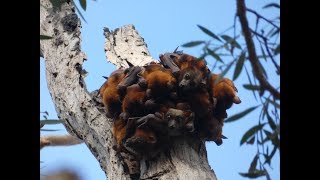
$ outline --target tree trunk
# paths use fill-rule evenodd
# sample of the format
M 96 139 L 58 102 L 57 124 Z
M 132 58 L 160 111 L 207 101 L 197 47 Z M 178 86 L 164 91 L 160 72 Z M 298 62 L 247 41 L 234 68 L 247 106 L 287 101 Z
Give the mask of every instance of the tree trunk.
M 41 17 L 40 22 L 40 34 L 53 37 L 48 40 L 40 40 L 40 54 L 45 58 L 46 75 L 49 91 L 55 106 L 59 119 L 63 120 L 63 123 L 69 133 L 83 140 L 88 147 L 99 162 L 102 169 L 106 172 L 108 179 L 130 179 L 129 175 L 125 174 L 122 166 L 113 148 L 115 141 L 111 131 L 112 121 L 106 117 L 101 101 L 97 96 L 97 91 L 90 93 L 87 90 L 83 77 L 86 72 L 82 69 L 82 65 L 86 58 L 85 54 L 80 49 L 81 35 L 80 30 L 81 26 L 79 18 L 75 13 L 74 5 L 71 0 L 62 4 L 60 8 L 53 9 L 49 0 L 40 0 L 40 13 Z M 204 142 L 194 137 L 177 137 L 172 139 L 170 150 L 166 153 L 161 153 L 156 157 L 151 160 L 142 159 L 141 163 L 141 179 L 216 179 L 216 176 L 208 163 L 206 150 Z M 150 56 L 147 46 L 142 38 L 135 29 L 133 25 L 127 25 L 111 32 L 105 27 L 106 44 L 105 49 L 109 61 L 113 63 L 118 67 L 128 67 L 128 62 L 134 65 L 141 65 L 155 60 Z

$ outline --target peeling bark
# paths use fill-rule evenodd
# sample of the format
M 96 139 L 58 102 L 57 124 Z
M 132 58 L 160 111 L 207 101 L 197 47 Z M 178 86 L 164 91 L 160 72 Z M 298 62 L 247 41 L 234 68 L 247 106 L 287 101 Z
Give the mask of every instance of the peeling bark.
M 82 63 L 86 60 L 85 53 L 81 51 L 81 35 L 80 30 L 81 26 L 80 21 L 75 12 L 72 2 L 63 3 L 60 9 L 54 11 L 49 0 L 40 0 L 40 3 L 44 6 L 40 6 L 40 33 L 54 38 L 40 41 L 40 53 L 45 58 L 46 76 L 49 91 L 55 106 L 59 119 L 63 120 L 63 124 L 71 135 L 75 136 L 84 141 L 99 162 L 101 167 L 105 172 L 109 180 L 117 179 L 131 179 L 124 173 L 123 168 L 113 148 L 115 142 L 111 131 L 112 123 L 110 119 L 106 118 L 104 109 L 101 104 L 101 100 L 96 96 L 97 92 L 88 93 L 83 77 Z M 161 153 L 156 157 L 151 160 L 142 160 L 141 164 L 141 179 L 217 179 L 208 162 L 204 142 L 194 137 L 180 137 L 172 139 L 170 151 Z M 155 61 L 150 55 L 145 42 L 132 25 L 128 25 L 112 31 L 105 28 L 104 33 L 106 37 L 106 44 L 105 49 L 108 60 L 120 68 L 128 67 L 130 63 L 134 65 L 142 65 L 150 62 Z
M 117 66 L 117 68 L 125 68 L 129 67 L 128 62 L 135 66 L 141 66 L 156 60 L 151 57 L 149 52 L 147 48 L 147 45 L 144 40 L 135 29 L 134 25 L 127 25 L 120 28 L 114 29 L 116 30 L 110 32 L 109 28 L 104 28 L 104 34 L 106 38 L 105 48 L 106 56 L 109 61 Z

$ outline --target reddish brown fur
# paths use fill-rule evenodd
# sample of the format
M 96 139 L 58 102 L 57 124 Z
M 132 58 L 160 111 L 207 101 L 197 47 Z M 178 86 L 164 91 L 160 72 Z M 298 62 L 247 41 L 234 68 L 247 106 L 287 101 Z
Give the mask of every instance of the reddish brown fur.
M 152 143 L 150 144 L 156 143 L 157 139 L 155 133 L 149 129 L 145 129 L 137 128 L 134 135 L 132 135 L 147 143 Z
M 196 90 L 200 88 L 206 87 L 206 85 L 208 77 L 210 71 L 208 68 L 204 59 L 198 59 L 195 57 L 187 54 L 183 54 L 183 55 L 174 57 L 173 60 L 178 66 L 180 70 L 178 78 L 178 82 L 180 90 L 184 92 Z
M 144 78 L 146 80 L 147 84 L 147 88 L 151 90 L 151 95 L 152 97 L 156 97 L 168 94 L 174 87 L 176 83 L 176 80 L 174 76 L 171 72 L 171 71 L 163 67 L 159 64 L 152 64 L 145 66 L 145 68 L 140 74 L 140 76 Z
M 198 91 L 188 94 L 187 99 L 188 103 L 190 104 L 191 110 L 191 111 L 195 112 L 195 113 L 197 117 L 201 117 L 205 115 L 207 113 L 212 112 L 213 107 L 213 103 L 210 101 L 210 97 L 208 92 L 204 89 L 199 89 Z
M 208 141 L 214 141 L 218 144 L 216 145 L 220 145 L 219 141 L 221 141 L 222 137 L 223 119 L 219 119 L 215 117 L 212 113 L 207 113 L 206 115 L 199 120 L 200 121 L 199 128 L 200 129 L 199 134 L 200 138 L 201 138 Z
M 118 90 L 117 86 L 125 76 L 124 70 L 120 69 L 118 69 L 111 74 L 108 79 L 101 87 L 99 91 L 100 96 L 101 95 L 103 103 L 107 112 L 107 117 L 112 118 L 113 118 L 119 114 L 121 110 L 121 97 Z
M 218 74 L 211 74 L 209 80 L 209 89 L 211 96 L 217 99 L 217 103 L 215 111 L 215 115 L 219 118 L 225 118 L 227 117 L 226 110 L 230 108 L 234 102 L 236 104 L 242 103 L 241 102 L 240 98 L 236 95 L 237 90 L 234 84 L 230 79 L 226 78 L 221 78 L 220 81 L 218 80 L 219 76 Z
M 209 73 L 209 69 L 207 67 L 206 61 L 203 59 L 197 59 L 196 57 L 186 54 L 184 54 L 178 57 L 173 59 L 174 61 L 180 69 L 181 70 L 182 70 L 186 69 L 190 67 L 194 67 L 201 71 L 202 73 L 202 77 L 204 77 Z
M 117 143 L 118 147 L 121 147 L 122 143 L 123 140 L 126 134 L 126 124 L 125 120 L 120 119 L 122 118 L 118 118 L 114 121 L 112 131 Z
M 125 113 L 125 118 L 132 117 L 143 116 L 145 113 L 145 108 L 144 104 L 146 100 L 146 91 L 143 90 L 138 84 L 134 84 L 134 85 L 129 86 L 126 91 L 126 94 L 123 100 L 122 105 L 122 113 Z

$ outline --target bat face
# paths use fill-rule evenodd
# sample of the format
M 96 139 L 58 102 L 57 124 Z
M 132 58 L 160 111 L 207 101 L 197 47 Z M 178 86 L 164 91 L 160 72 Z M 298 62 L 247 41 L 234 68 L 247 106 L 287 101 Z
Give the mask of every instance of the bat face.
M 179 85 L 178 83 L 179 89 L 183 92 L 189 92 L 194 91 L 200 87 L 202 87 L 203 80 L 201 71 L 198 70 L 198 69 L 191 67 L 191 68 L 181 71 L 179 77 Z
M 194 130 L 194 113 L 188 112 L 183 111 L 178 109 L 170 108 L 166 114 L 165 117 L 168 123 L 168 131 L 169 135 L 174 136 L 176 136 L 184 134 L 186 132 L 193 132 Z

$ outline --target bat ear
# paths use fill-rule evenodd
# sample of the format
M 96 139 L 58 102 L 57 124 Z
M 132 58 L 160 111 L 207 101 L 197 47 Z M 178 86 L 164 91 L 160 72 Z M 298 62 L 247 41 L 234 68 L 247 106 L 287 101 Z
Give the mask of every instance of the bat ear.
M 179 46 L 172 52 L 180 55 L 184 54 L 183 53 L 183 51 L 178 51 Z
M 175 53 L 176 53 L 179 47 L 178 45 L 177 48 L 172 52 Z
M 191 119 L 195 117 L 194 111 L 193 113 L 191 110 L 186 110 L 186 111 L 189 115 L 189 119 Z
M 226 136 L 222 135 L 221 134 L 221 138 L 224 139 L 228 139 Z

